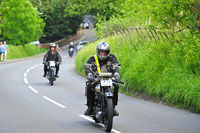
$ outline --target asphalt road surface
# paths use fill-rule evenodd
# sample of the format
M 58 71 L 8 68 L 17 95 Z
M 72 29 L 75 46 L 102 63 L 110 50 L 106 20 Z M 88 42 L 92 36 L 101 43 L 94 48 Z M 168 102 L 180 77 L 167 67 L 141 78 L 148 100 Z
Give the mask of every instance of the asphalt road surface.
M 83 114 L 86 109 L 85 102 L 86 104 L 86 97 L 84 96 L 85 78 L 76 73 L 75 68 L 75 57 L 69 58 L 66 47 L 61 54 L 63 61 L 59 73 L 59 77 L 53 86 L 49 86 L 47 78 L 42 77 L 43 73 L 42 57 L 38 57 L 36 58 L 2 64 L 0 64 L 0 133 L 81 133 L 98 133 L 105 132 L 104 128 L 100 125 L 95 124 L 90 118 L 83 115 Z M 166 106 L 158 103 L 154 103 L 134 98 L 121 94 L 119 96 L 119 105 L 116 107 L 120 114 L 119 116 L 114 118 L 113 128 L 112 132 L 120 133 L 200 133 L 200 115 L 183 110 Z M 86 29 L 90 32 L 91 29 Z

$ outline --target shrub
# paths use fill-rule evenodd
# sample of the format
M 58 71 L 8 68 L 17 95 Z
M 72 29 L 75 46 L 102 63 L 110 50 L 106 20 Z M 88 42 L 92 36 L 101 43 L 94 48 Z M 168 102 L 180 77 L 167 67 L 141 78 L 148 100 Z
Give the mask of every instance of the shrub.
M 8 53 L 8 59 L 13 59 L 22 58 L 35 55 L 41 53 L 45 52 L 47 50 L 43 48 L 38 49 L 38 47 L 34 45 L 30 44 L 27 44 L 23 47 L 22 45 L 17 46 L 9 45 L 10 53 Z

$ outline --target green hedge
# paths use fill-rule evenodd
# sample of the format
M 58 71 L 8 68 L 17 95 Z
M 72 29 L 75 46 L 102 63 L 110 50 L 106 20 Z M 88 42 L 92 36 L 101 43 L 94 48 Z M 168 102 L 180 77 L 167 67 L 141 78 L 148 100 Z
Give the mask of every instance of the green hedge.
M 194 39 L 187 38 L 179 43 L 171 43 L 167 41 L 158 41 L 144 40 L 144 38 L 139 37 L 133 33 L 132 34 L 121 36 L 112 36 L 91 44 L 78 53 L 76 60 L 76 69 L 80 74 L 85 75 L 83 67 L 89 57 L 95 54 L 96 50 L 96 46 L 99 41 L 104 41 L 108 42 L 111 46 L 111 53 L 114 53 L 117 57 L 121 64 L 120 72 L 122 80 L 126 82 L 126 86 L 122 89 L 127 92 L 136 92 L 141 94 L 145 94 L 150 97 L 156 97 L 156 99 L 161 100 L 168 104 L 172 104 L 180 107 L 188 109 L 195 112 L 200 112 L 200 90 L 199 61 L 199 56 L 200 46 L 198 41 L 193 41 Z
M 9 45 L 8 46 L 10 50 L 10 52 L 8 54 L 8 60 L 10 59 L 14 59 L 27 57 L 35 55 L 41 53 L 45 52 L 47 50 L 44 48 L 39 48 L 35 45 L 30 44 L 26 44 L 24 47 L 21 45 L 17 46 Z

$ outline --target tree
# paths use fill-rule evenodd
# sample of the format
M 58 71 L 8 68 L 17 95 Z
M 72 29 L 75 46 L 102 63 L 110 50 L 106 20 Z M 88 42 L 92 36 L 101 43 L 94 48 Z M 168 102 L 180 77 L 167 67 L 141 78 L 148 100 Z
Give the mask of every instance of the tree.
M 79 25 L 82 20 L 78 17 L 75 15 L 68 17 L 70 16 L 65 15 L 65 10 L 68 6 L 68 4 L 69 0 L 31 0 L 31 1 L 35 7 L 37 7 L 41 17 L 42 17 L 46 24 L 45 29 L 44 27 L 44 32 L 43 36 L 40 40 L 40 41 L 45 42 L 50 42 L 58 40 L 71 34 L 76 32 L 79 27 Z
M 2 14 L 2 22 L 3 32 L 2 30 L 3 38 L 7 40 L 8 40 L 9 43 L 14 44 L 23 44 L 39 39 L 42 35 L 45 24 L 41 18 L 39 17 L 37 9 L 33 7 L 29 0 L 3 0 L 0 7 L 0 14 Z
M 65 10 L 66 17 L 67 16 L 79 16 L 79 17 L 83 16 L 87 14 L 90 14 L 96 16 L 96 20 L 108 20 L 114 16 L 112 15 L 118 15 L 118 14 L 120 10 L 120 5 L 125 1 L 123 0 L 98 0 L 100 1 L 94 0 L 70 0 L 68 3 L 68 5 Z

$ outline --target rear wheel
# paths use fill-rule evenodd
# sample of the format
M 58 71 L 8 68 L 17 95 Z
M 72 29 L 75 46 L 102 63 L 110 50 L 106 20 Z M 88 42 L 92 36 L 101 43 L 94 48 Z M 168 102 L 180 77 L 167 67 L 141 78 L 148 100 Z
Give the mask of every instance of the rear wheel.
M 112 98 L 107 98 L 106 102 L 107 100 L 107 105 L 105 111 L 106 111 L 106 115 L 104 119 L 104 125 L 107 132 L 110 132 L 112 128 L 113 122 L 113 103 Z

